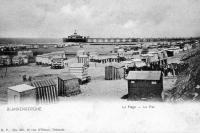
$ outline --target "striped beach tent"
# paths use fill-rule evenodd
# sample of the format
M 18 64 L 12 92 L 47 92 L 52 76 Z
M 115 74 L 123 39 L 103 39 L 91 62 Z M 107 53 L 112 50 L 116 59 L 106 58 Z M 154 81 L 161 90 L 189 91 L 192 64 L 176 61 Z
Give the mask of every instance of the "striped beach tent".
M 58 91 L 56 85 L 56 83 L 51 79 L 47 79 L 49 80 L 42 80 L 30 82 L 32 83 L 30 84 L 36 88 L 36 97 L 37 103 L 49 103 L 56 102 L 58 97 Z

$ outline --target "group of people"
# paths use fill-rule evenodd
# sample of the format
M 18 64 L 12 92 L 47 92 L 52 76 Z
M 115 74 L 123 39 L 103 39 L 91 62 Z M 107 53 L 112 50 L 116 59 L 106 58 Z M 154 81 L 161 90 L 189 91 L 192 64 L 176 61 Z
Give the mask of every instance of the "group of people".
M 32 81 L 32 77 L 31 76 L 27 77 L 27 75 L 24 75 L 22 76 L 23 82 L 30 81 Z
M 135 66 L 134 67 L 130 67 L 126 69 L 126 73 L 127 75 L 129 71 L 162 71 L 162 72 L 165 77 L 170 75 L 171 74 L 173 76 L 175 76 L 182 72 L 186 67 L 187 69 L 187 64 L 183 64 L 185 63 L 181 64 L 176 63 L 166 64 L 162 64 L 162 65 L 158 62 L 154 62 L 150 63 L 150 64 L 139 68 Z
M 187 65 L 189 64 L 186 64 L 182 63 L 184 64 L 172 63 L 170 64 L 169 64 L 163 67 L 161 71 L 163 72 L 164 76 L 168 76 L 169 73 L 171 73 L 171 75 L 175 76 L 182 72 L 186 67 L 187 69 Z

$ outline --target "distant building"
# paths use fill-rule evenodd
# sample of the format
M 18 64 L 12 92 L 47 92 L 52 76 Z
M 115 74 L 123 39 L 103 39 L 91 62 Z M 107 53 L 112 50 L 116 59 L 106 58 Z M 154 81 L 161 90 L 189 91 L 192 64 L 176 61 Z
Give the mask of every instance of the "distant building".
M 128 80 L 128 99 L 138 99 L 145 98 L 156 97 L 161 98 L 161 94 L 163 89 L 163 77 L 161 71 L 130 71 L 126 79 Z
M 12 65 L 23 65 L 28 64 L 28 56 L 26 55 L 23 55 L 19 56 L 14 56 L 12 59 Z
M 23 51 L 18 51 L 18 56 L 22 56 L 25 55 L 29 57 L 33 57 L 33 52 L 30 50 L 25 50 Z
M 6 55 L 2 55 L 1 57 L 0 55 L 0 66 L 7 66 L 11 65 L 11 58 L 10 57 Z
M 63 42 L 65 43 L 66 42 L 87 42 L 87 37 L 82 36 L 77 34 L 76 31 L 75 31 L 73 35 L 68 36 L 67 38 L 63 38 Z

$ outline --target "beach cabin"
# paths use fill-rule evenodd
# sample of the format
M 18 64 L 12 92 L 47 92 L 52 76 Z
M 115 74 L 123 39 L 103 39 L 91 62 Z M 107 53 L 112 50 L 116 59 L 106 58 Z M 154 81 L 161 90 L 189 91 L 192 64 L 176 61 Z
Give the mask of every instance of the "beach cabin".
M 33 57 L 33 52 L 30 50 L 26 50 L 28 51 L 25 50 L 23 51 L 18 51 L 18 54 L 16 55 L 20 56 L 24 56 L 25 55 L 29 57 Z
M 56 68 L 60 69 L 63 69 L 64 67 L 64 60 L 61 58 L 54 58 L 50 61 L 52 62 L 51 65 L 52 70 L 53 69 L 58 69 Z
M 113 53 L 117 53 L 118 52 L 118 48 L 119 49 L 121 48 L 119 46 L 115 46 L 113 51 L 115 52 Z
M 11 65 L 11 61 L 10 57 L 6 55 L 2 55 L 1 57 L 0 55 L 0 66 L 7 66 Z
M 67 74 L 63 75 L 59 75 L 58 78 L 58 96 L 71 96 L 76 95 L 81 93 L 79 82 L 79 78 L 78 78 L 75 76 L 71 74 Z
M 28 64 L 29 62 L 28 56 L 26 55 L 22 55 L 21 57 L 23 61 L 23 64 Z
M 98 53 L 96 52 L 90 52 L 89 55 L 89 60 L 92 62 L 96 61 L 94 60 L 98 58 Z
M 14 56 L 12 59 L 12 65 L 21 65 L 28 64 L 28 56 L 26 55 L 23 55 L 19 56 Z
M 48 80 L 44 80 L 32 81 L 31 84 L 33 86 L 36 88 L 36 99 L 37 103 L 52 103 L 57 101 L 58 97 L 58 92 L 56 83 L 51 79 L 46 79 Z
M 118 63 L 113 63 L 111 64 L 110 64 L 106 66 L 105 67 L 105 80 L 115 80 L 124 78 L 125 71 L 124 67 L 125 66 Z
M 57 48 L 63 48 L 65 45 L 61 43 L 57 44 L 54 46 Z
M 19 56 L 14 56 L 12 59 L 12 65 L 22 65 L 23 63 L 23 59 Z
M 140 59 L 130 59 L 132 60 L 124 61 L 121 63 L 125 64 L 125 70 L 126 72 L 124 73 L 128 74 L 129 70 L 130 71 L 142 70 L 146 65 L 146 63 Z
M 137 70 L 138 69 L 146 66 L 146 63 L 140 59 L 132 59 L 132 61 L 134 65 L 134 68 L 135 66 Z
M 84 66 L 89 66 L 89 59 L 88 55 L 80 55 L 78 56 L 77 57 L 78 63 L 84 63 L 86 65 Z
M 41 55 L 37 55 L 36 58 L 36 64 L 39 65 L 51 65 L 51 57 L 49 55 L 45 54 Z
M 110 62 L 108 63 L 113 62 L 119 62 L 119 57 L 118 59 L 117 55 L 113 55 L 115 54 L 111 55 L 104 55 L 98 56 L 97 60 L 96 58 L 97 62 L 104 64 L 105 63 L 106 63 Z
M 192 49 L 192 46 L 189 44 L 185 44 L 183 50 L 186 51 Z
M 58 52 L 53 52 L 41 55 L 37 55 L 36 58 L 36 64 L 41 65 L 51 65 L 52 63 L 52 59 L 56 58 L 65 59 L 66 59 L 65 51 L 56 51 Z
M 65 51 L 55 51 L 57 52 L 52 52 L 45 55 L 49 56 L 52 60 L 52 58 L 59 58 L 66 59 Z
M 124 49 L 118 49 L 118 51 L 117 52 L 119 57 L 124 57 L 125 56 L 125 52 Z
M 119 62 L 125 66 L 125 69 L 128 69 L 130 67 L 134 67 L 134 62 L 132 60 L 129 60 L 125 61 Z
M 8 97 L 8 103 L 36 103 L 36 98 L 35 87 L 29 85 L 23 84 L 19 85 L 13 86 L 12 87 L 8 87 L 7 91 Z
M 139 53 L 140 55 L 139 51 L 134 51 L 133 50 L 125 52 L 125 58 L 128 59 L 136 58 L 140 58 L 140 57 Z
M 149 63 L 154 60 L 154 55 L 152 54 L 141 54 L 140 56 L 141 60 L 145 62 L 145 63 Z
M 152 52 L 147 53 L 153 55 L 150 59 L 150 62 L 159 62 L 159 53 L 156 51 Z
M 86 64 L 82 63 L 73 63 L 72 65 L 71 63 L 69 70 L 71 74 L 76 76 L 76 77 L 80 79 L 81 82 L 85 82 L 86 81 L 87 82 L 89 78 L 88 73 L 88 67 L 84 65 Z
M 158 58 L 161 66 L 162 65 L 167 65 L 168 62 L 167 61 L 168 56 L 166 51 L 164 50 L 158 52 Z
M 169 48 L 166 50 L 168 57 L 171 57 L 176 55 L 180 52 L 180 48 L 179 47 L 175 47 L 173 48 Z
M 126 79 L 127 79 L 128 83 L 128 99 L 138 99 L 145 98 L 156 97 L 161 98 L 161 94 L 163 89 L 163 79 L 162 72 L 160 71 L 130 71 Z

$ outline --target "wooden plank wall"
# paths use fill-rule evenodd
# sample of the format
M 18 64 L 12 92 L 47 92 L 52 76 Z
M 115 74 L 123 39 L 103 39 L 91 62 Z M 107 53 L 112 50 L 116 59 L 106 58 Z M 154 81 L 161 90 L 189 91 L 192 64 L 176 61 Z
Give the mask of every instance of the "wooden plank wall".
M 56 102 L 58 97 L 58 93 L 57 90 L 56 85 L 50 85 L 52 86 L 48 86 L 40 87 L 36 88 L 36 97 L 37 103 L 49 103 Z
M 124 77 L 124 69 L 122 68 L 118 68 L 111 66 L 106 66 L 105 69 L 105 79 L 108 80 L 115 80 L 120 79 Z
M 82 91 L 80 91 L 80 87 L 78 79 L 75 79 L 63 80 L 60 78 L 58 78 L 58 95 L 61 96 L 69 96 L 78 94 Z

